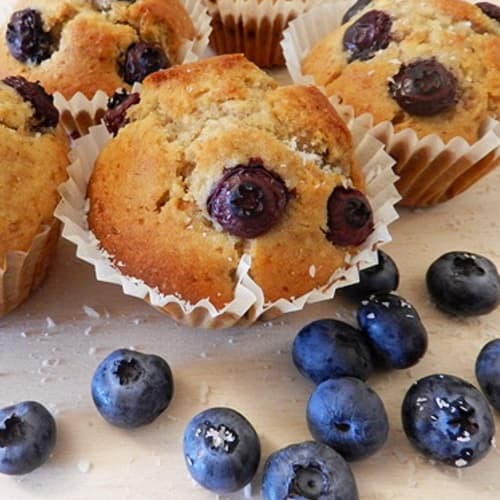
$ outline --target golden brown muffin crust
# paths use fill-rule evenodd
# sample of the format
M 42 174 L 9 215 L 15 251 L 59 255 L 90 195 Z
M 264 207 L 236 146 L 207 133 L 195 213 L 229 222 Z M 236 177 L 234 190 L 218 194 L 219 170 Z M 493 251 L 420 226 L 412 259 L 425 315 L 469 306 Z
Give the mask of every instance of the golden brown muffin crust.
M 71 98 L 78 90 L 91 99 L 97 90 L 102 90 L 110 95 L 119 87 L 131 88 L 121 77 L 119 68 L 129 46 L 135 42 L 142 41 L 161 45 L 172 65 L 179 62 L 182 42 L 195 37 L 195 30 L 189 15 L 178 0 L 138 0 L 133 3 L 122 1 L 109 2 L 110 9 L 99 10 L 96 6 L 104 3 L 81 0 L 21 0 L 16 4 L 15 11 L 28 7 L 40 11 L 44 22 L 44 31 L 49 31 L 58 41 L 57 48 L 50 57 L 39 64 L 25 64 L 12 57 L 5 41 L 6 26 L 2 27 L 0 41 L 0 78 L 12 74 L 19 74 L 32 81 L 40 81 L 49 94 L 58 91 L 67 98 Z
M 312 289 L 326 284 L 333 272 L 344 265 L 346 254 L 356 250 L 350 247 L 338 248 L 326 239 L 326 202 L 334 187 L 344 184 L 356 184 L 359 179 L 349 132 L 326 98 L 315 88 L 302 86 L 278 87 L 275 81 L 241 56 L 234 55 L 214 58 L 156 73 L 145 80 L 139 104 L 128 109 L 129 122 L 100 154 L 89 184 L 88 194 L 90 201 L 89 226 L 123 274 L 138 278 L 165 294 L 177 294 L 191 304 L 208 297 L 218 309 L 233 299 L 237 266 L 244 252 L 252 257 L 251 276 L 263 289 L 267 300 L 296 297 Z M 281 177 L 292 195 L 281 220 L 265 234 L 249 239 L 233 236 L 222 230 L 210 217 L 206 208 L 207 199 L 227 168 L 244 165 L 257 158 L 264 163 L 265 168 Z
M 49 224 L 53 219 L 52 214 L 59 200 L 57 188 L 66 178 L 67 157 L 68 147 L 66 139 L 61 131 L 51 129 L 35 133 L 30 130 L 29 124 L 34 112 L 30 104 L 23 101 L 14 89 L 0 82 L 0 270 L 4 265 L 6 251 L 25 251 L 29 249 L 33 239 L 40 231 L 44 224 Z
M 357 116 L 367 111 L 372 114 L 376 123 L 387 120 L 391 121 L 397 131 L 409 127 L 415 130 L 420 138 L 435 132 L 446 142 L 456 136 L 462 136 L 471 144 L 479 138 L 481 125 L 488 116 L 499 117 L 500 41 L 500 24 L 487 16 L 476 6 L 461 0 L 373 0 L 353 18 L 318 42 L 303 60 L 303 72 L 314 76 L 316 83 L 325 87 L 328 95 L 339 94 L 343 102 L 354 107 Z M 400 65 L 434 57 L 454 74 L 458 82 L 459 99 L 455 106 L 434 116 L 419 116 L 406 113 L 389 94 L 388 83 L 399 70 Z M 362 14 L 375 9 L 386 13 L 392 18 L 391 41 L 387 48 L 378 51 L 369 60 L 348 62 L 348 54 L 343 50 L 342 41 L 345 32 Z

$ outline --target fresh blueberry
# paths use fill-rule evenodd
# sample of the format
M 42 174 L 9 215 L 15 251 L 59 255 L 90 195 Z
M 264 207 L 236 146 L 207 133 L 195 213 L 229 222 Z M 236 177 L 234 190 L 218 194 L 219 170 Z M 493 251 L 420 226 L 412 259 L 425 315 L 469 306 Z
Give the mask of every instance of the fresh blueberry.
M 363 193 L 355 189 L 338 186 L 332 192 L 327 202 L 327 222 L 328 230 L 325 234 L 326 238 L 334 244 L 341 246 L 358 245 L 364 242 L 373 230 L 373 215 L 371 207 L 367 198 Z
M 94 402 L 98 410 L 105 420 L 114 425 L 126 428 L 131 428 L 150 423 L 160 415 L 167 407 L 172 399 L 174 386 L 171 370 L 166 361 L 157 355 L 149 355 L 126 349 L 120 349 L 113 352 L 104 359 L 97 368 L 92 379 L 91 389 Z
M 475 5 L 482 10 L 484 14 L 493 19 L 499 22 L 500 22 L 500 6 L 494 4 L 490 2 L 477 2 Z
M 26 401 L 4 408 L 0 410 L 0 472 L 5 474 L 14 475 L 26 474 L 39 467 L 47 461 L 54 448 L 56 441 L 56 424 L 54 419 L 47 409 L 39 403 L 32 401 Z
M 360 271 L 359 276 L 359 282 L 341 289 L 343 293 L 353 300 L 358 302 L 374 294 L 386 294 L 396 290 L 399 284 L 399 271 L 393 259 L 386 253 L 378 249 L 378 263 L 375 265 Z
M 357 312 L 357 317 L 361 330 L 367 334 L 371 341 L 371 345 L 377 357 L 386 367 L 402 369 L 416 364 L 427 350 L 427 333 L 415 308 L 403 298 L 395 294 L 372 295 L 368 300 L 363 300 Z
M 357 0 L 345 13 L 341 21 L 341 24 L 345 24 L 347 22 L 359 12 L 372 2 L 372 0 Z
M 233 235 L 245 238 L 253 238 L 268 232 L 281 218 L 287 205 L 290 195 L 285 183 L 279 175 L 265 168 L 261 159 L 255 158 L 250 160 L 248 165 L 240 165 L 227 169 L 207 199 L 207 209 L 209 214 L 224 230 Z
M 437 307 L 445 312 L 455 315 L 468 316 L 487 314 L 496 308 L 500 301 L 500 277 L 496 268 L 492 261 L 482 256 L 467 252 L 459 252 L 455 251 L 444 254 L 432 263 L 427 272 L 426 279 L 428 290 Z
M 233 409 L 220 407 L 206 410 L 193 417 L 187 426 L 184 434 L 183 445 L 186 464 L 193 479 L 207 489 L 217 493 L 231 493 L 239 490 L 252 481 L 259 465 L 261 450 L 259 438 L 253 427 L 245 417 Z
M 262 483 L 262 494 L 263 500 L 305 499 L 316 500 L 358 500 L 358 493 L 354 477 L 349 466 L 338 453 L 328 446 L 315 442 L 309 441 L 288 446 L 270 455 L 265 464 Z
M 453 73 L 435 59 L 436 58 L 418 60 L 408 64 L 403 64 L 395 75 L 390 79 L 388 84 L 390 94 L 403 110 L 411 114 L 430 116 L 443 112 L 455 105 L 458 99 L 457 80 Z
M 125 57 L 125 61 L 123 69 L 123 77 L 124 81 L 131 85 L 135 82 L 142 82 L 148 75 L 161 69 L 170 67 L 170 62 L 162 48 L 158 45 L 142 42 L 138 42 L 131 45 L 128 49 Z
M 117 91 L 108 101 L 108 109 L 104 115 L 103 120 L 109 132 L 116 135 L 121 127 L 128 123 L 126 114 L 128 109 L 140 102 L 140 93 L 129 93 L 124 90 L 121 91 Z
M 476 361 L 475 368 L 476 377 L 483 392 L 492 406 L 500 412 L 500 339 L 496 339 L 487 343 L 480 352 Z
M 469 383 L 455 376 L 436 374 L 421 379 L 412 385 L 405 396 L 402 406 L 402 419 L 404 431 L 410 441 L 419 451 L 435 460 L 457 467 L 469 466 L 480 460 L 490 449 L 495 431 L 495 426 L 493 416 L 486 400 L 479 390 Z
M 43 20 L 39 11 L 27 8 L 13 13 L 7 26 L 6 35 L 7 45 L 12 56 L 17 60 L 23 63 L 34 64 L 39 64 L 44 60 L 51 56 L 53 43 L 51 33 L 44 31 Z
M 382 447 L 387 439 L 389 427 L 387 415 L 382 400 L 366 383 L 356 378 L 348 377 L 330 379 L 318 385 L 308 401 L 306 414 L 308 427 L 314 439 L 334 448 L 347 460 L 353 460 L 366 457 L 374 453 Z
M 349 53 L 349 62 L 356 60 L 367 60 L 373 57 L 376 52 L 387 47 L 391 39 L 391 35 L 392 21 L 390 16 L 383 11 L 375 10 L 370 10 L 360 17 L 348 27 L 343 36 L 343 49 Z
M 350 376 L 366 380 L 373 370 L 372 357 L 369 344 L 364 334 L 346 323 L 332 319 L 322 319 L 310 323 L 302 328 L 294 339 L 292 351 L 293 362 L 301 374 L 318 384 L 330 378 Z
M 51 128 L 57 126 L 59 119 L 59 113 L 57 109 L 53 104 L 53 97 L 45 92 L 44 88 L 37 83 L 28 82 L 23 76 L 11 76 L 2 80 L 3 83 L 15 89 L 24 101 L 29 103 L 32 107 L 34 111 L 33 117 L 30 124 L 32 130 L 38 132 L 42 131 L 47 127 Z

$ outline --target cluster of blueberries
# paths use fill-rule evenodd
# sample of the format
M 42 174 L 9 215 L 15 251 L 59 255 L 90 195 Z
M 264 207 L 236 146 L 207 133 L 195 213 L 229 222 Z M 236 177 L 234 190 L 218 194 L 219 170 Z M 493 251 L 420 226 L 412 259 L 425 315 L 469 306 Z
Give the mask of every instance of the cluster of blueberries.
M 428 342 L 426 330 L 413 306 L 394 292 L 399 285 L 399 273 L 393 260 L 380 250 L 378 264 L 360 272 L 360 282 L 344 289 L 344 293 L 359 303 L 357 314 L 359 329 L 335 319 L 320 319 L 305 326 L 297 333 L 292 350 L 293 361 L 299 371 L 317 385 L 309 399 L 306 411 L 307 424 L 314 440 L 291 445 L 270 455 L 265 463 L 262 482 L 262 495 L 265 500 L 296 498 L 320 500 L 358 500 L 358 493 L 354 478 L 347 461 L 361 459 L 374 453 L 383 446 L 388 436 L 389 424 L 383 402 L 366 381 L 375 368 L 407 368 L 417 363 L 426 351 Z M 419 451 L 435 460 L 457 467 L 469 466 L 481 459 L 491 447 L 495 429 L 494 419 L 487 402 L 500 411 L 500 338 L 484 345 L 476 361 L 476 376 L 486 398 L 470 383 L 451 375 L 433 374 L 419 380 L 410 387 L 402 402 L 403 428 L 409 440 Z M 260 464 L 261 448 L 257 432 L 245 417 L 231 408 L 211 408 L 196 415 L 186 426 L 183 443 L 186 465 L 193 478 L 204 487 L 217 493 L 230 493 L 241 489 L 252 481 Z M 115 426 L 131 428 L 150 423 L 168 407 L 174 392 L 173 376 L 168 363 L 160 357 L 120 348 L 104 359 L 95 371 L 91 386 L 93 400 L 102 417 Z M 430 294 L 438 308 L 451 314 L 468 316 L 488 313 L 500 304 L 500 277 L 494 264 L 482 256 L 465 252 L 450 252 L 437 259 L 428 269 L 426 280 Z M 42 465 L 49 457 L 56 443 L 56 424 L 51 414 L 39 402 L 27 401 L 0 410 L 0 472 L 14 475 L 27 473 Z

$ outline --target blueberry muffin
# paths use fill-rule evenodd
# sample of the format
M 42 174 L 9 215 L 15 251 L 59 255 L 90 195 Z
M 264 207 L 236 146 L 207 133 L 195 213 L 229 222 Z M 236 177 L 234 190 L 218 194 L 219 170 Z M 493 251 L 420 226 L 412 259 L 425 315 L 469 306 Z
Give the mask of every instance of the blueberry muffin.
M 29 295 L 30 291 L 39 284 L 45 273 L 56 245 L 59 232 L 58 227 L 52 216 L 59 199 L 57 188 L 66 178 L 67 156 L 68 146 L 64 133 L 58 129 L 58 112 L 52 103 L 52 99 L 41 86 L 16 76 L 3 79 L 0 83 L 0 289 L 0 314 L 4 314 L 16 306 Z
M 302 61 L 302 72 L 314 76 L 316 83 L 324 87 L 329 96 L 337 94 L 343 103 L 352 106 L 356 115 L 370 112 L 376 124 L 386 121 L 391 122 L 396 132 L 408 129 L 415 131 L 419 139 L 434 133 L 446 144 L 455 137 L 463 138 L 470 146 L 481 138 L 486 120 L 490 117 L 496 119 L 500 118 L 500 36 L 499 7 L 485 2 L 474 5 L 461 0 L 409 0 L 402 2 L 387 0 L 358 0 L 344 15 L 343 24 L 317 43 Z M 424 176 L 421 159 L 405 167 L 400 163 L 395 169 L 401 177 L 399 187 L 407 204 L 426 204 L 446 199 L 456 194 L 498 164 L 498 155 L 493 155 L 466 172 L 461 172 L 459 164 L 441 175 L 438 162 Z M 399 160 L 397 150 L 394 155 Z
M 79 91 L 91 98 L 100 89 L 111 95 L 118 87 L 128 88 L 134 81 L 142 81 L 147 74 L 180 62 L 181 58 L 180 50 L 183 42 L 196 36 L 192 21 L 181 3 L 177 0 L 50 0 L 22 0 L 17 2 L 0 38 L 0 77 L 11 74 L 19 74 L 33 81 L 40 81 L 49 93 L 59 91 L 68 99 Z
M 141 93 L 116 96 L 106 122 L 115 135 L 98 156 L 88 187 L 90 206 L 88 217 L 89 227 L 122 273 L 141 280 L 165 295 L 174 294 L 192 305 L 207 297 L 218 310 L 234 299 L 237 266 L 244 254 L 251 257 L 250 276 L 263 291 L 266 302 L 295 298 L 327 284 L 336 270 L 343 268 L 373 230 L 373 216 L 356 163 L 350 132 L 323 94 L 314 87 L 298 86 L 279 87 L 274 80 L 240 55 L 217 57 L 155 73 L 146 78 Z

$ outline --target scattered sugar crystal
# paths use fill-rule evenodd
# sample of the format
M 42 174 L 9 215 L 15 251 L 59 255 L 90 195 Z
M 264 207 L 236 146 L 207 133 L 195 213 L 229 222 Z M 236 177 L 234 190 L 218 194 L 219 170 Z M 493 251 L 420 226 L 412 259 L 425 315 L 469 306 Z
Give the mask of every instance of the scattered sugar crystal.
M 59 359 L 44 359 L 42 362 L 42 366 L 45 367 L 54 367 L 58 365 L 59 365 L 60 361 Z
M 203 351 L 203 352 L 200 353 L 200 357 L 203 358 L 207 358 L 207 353 Z
M 309 268 L 309 274 L 311 278 L 314 278 L 316 274 L 316 267 L 313 265 L 312 264 Z
M 91 468 L 91 464 L 89 460 L 85 459 L 83 459 L 79 461 L 77 465 L 78 468 L 81 473 L 87 473 L 89 472 Z
M 56 324 L 53 319 L 49 316 L 47 317 L 46 318 L 47 328 L 50 329 L 55 328 L 56 326 Z
M 91 356 L 95 355 L 96 352 L 96 348 L 94 347 L 90 347 L 88 350 L 88 354 Z
M 25 331 L 21 331 L 23 332 L 20 332 L 20 336 L 23 338 L 27 338 L 27 333 Z
M 87 316 L 94 319 L 99 319 L 101 316 L 95 309 L 89 306 L 85 305 L 83 305 L 82 309 Z
M 135 325 L 139 325 L 141 323 L 141 319 L 137 318 L 133 320 L 133 324 Z
M 92 326 L 87 327 L 84 331 L 84 335 L 86 336 L 89 336 L 92 330 Z

